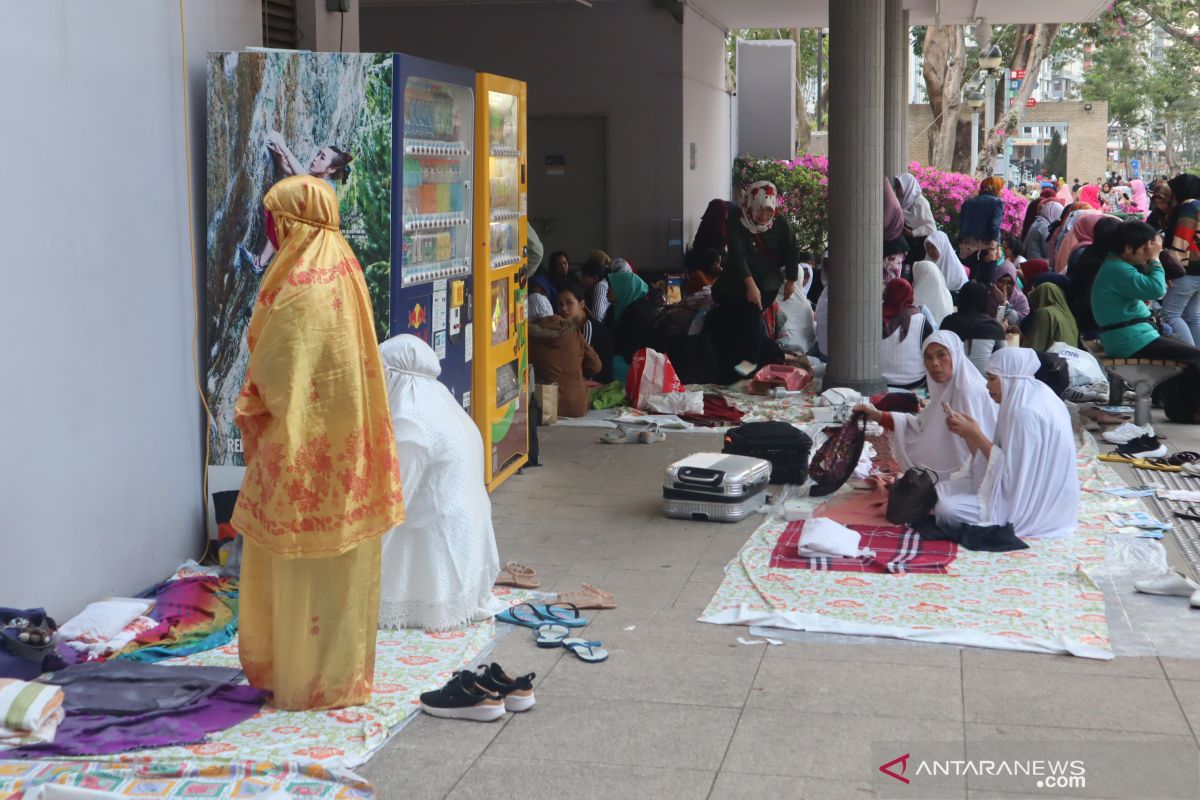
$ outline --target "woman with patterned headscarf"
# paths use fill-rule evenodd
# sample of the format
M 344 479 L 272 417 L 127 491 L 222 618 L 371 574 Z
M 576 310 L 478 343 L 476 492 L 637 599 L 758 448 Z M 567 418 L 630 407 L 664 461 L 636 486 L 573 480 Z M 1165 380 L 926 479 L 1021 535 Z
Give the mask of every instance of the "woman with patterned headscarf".
M 248 330 L 249 359 L 242 391 L 236 405 L 236 422 L 243 435 L 246 473 L 231 524 L 245 539 L 240 581 L 239 654 L 245 675 L 253 686 L 272 692 L 274 706 L 293 711 L 361 705 L 371 698 L 380 591 L 381 536 L 404 520 L 404 506 L 390 411 L 369 296 L 362 269 L 339 230 L 338 199 L 326 181 L 307 175 L 287 178 L 274 186 L 264 198 L 268 234 L 278 249 L 261 285 Z
M 713 297 L 719 305 L 747 303 L 761 310 L 769 307 L 781 290 L 785 299 L 795 293 L 798 276 L 798 263 L 794 237 L 786 217 L 777 214 L 778 194 L 776 187 L 768 181 L 758 181 L 744 188 L 738 210 L 732 213 L 728 226 L 728 255 L 724 270 L 713 286 Z

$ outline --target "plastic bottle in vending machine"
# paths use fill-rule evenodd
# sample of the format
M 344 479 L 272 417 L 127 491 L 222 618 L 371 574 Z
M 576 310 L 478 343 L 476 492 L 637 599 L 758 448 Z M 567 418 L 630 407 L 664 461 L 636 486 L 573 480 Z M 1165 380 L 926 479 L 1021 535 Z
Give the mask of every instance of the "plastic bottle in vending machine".
M 442 141 L 447 141 L 451 139 L 453 132 L 453 98 L 442 88 L 434 96 L 434 120 L 435 138 Z
M 448 213 L 451 211 L 450 188 L 449 184 L 443 183 L 437 183 L 436 189 L 437 213 Z
M 437 245 L 436 236 L 430 234 L 426 234 L 422 236 L 421 250 L 422 248 L 422 262 L 429 263 L 437 260 Z
M 443 261 L 449 260 L 452 256 L 452 235 L 447 231 L 442 231 L 436 234 L 437 256 L 437 261 Z
M 462 182 L 455 182 L 450 185 L 450 201 L 451 211 L 455 213 L 462 213 L 463 207 L 464 188 Z

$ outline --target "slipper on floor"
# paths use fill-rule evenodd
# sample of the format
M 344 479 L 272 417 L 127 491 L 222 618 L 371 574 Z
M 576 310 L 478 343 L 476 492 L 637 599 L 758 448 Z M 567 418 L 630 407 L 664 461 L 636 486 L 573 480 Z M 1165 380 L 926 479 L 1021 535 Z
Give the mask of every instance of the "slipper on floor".
M 605 610 L 617 608 L 615 597 L 612 593 L 584 583 L 581 589 L 565 593 L 559 593 L 557 597 L 559 602 L 572 604 L 579 609 L 586 609 Z
M 600 646 L 602 642 L 596 641 L 587 641 L 581 638 L 567 638 L 562 641 L 562 647 L 570 651 L 581 660 L 590 663 L 599 663 L 608 659 L 608 652 Z
M 1181 465 L 1184 474 L 1190 477 L 1200 477 L 1200 463 L 1196 462 L 1191 463 L 1186 463 Z
M 1145 460 L 1137 457 L 1123 455 L 1116 452 L 1110 453 L 1103 453 L 1098 456 L 1100 461 L 1122 463 L 1135 465 Z
M 562 625 L 569 627 L 585 627 L 590 621 L 579 615 L 579 609 L 575 604 L 561 600 L 555 603 L 534 605 L 530 606 L 534 611 L 544 622 Z
M 1117 414 L 1113 414 L 1104 411 L 1096 407 L 1090 407 L 1084 409 L 1080 412 L 1082 416 L 1099 424 L 1106 425 L 1117 425 L 1134 419 L 1131 415 Z
M 536 572 L 533 568 L 509 560 L 502 568 L 502 576 L 495 581 L 495 585 L 531 589 L 537 589 L 540 585 Z
M 1200 461 L 1200 453 L 1193 451 L 1180 451 L 1165 458 L 1168 463 L 1173 465 L 1180 466 L 1186 464 Z
M 547 624 L 547 620 L 542 618 L 529 603 L 522 603 L 497 614 L 495 618 L 500 621 L 536 630 L 541 626 Z
M 569 637 L 570 631 L 566 626 L 554 624 L 545 624 L 538 627 L 534 632 L 536 645 L 540 648 L 553 648 L 561 646 L 563 641 Z

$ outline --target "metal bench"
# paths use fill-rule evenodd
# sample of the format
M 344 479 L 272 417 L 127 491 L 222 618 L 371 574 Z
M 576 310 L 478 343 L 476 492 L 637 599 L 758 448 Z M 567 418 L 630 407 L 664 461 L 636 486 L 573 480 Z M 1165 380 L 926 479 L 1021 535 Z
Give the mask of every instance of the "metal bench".
M 1134 423 L 1139 426 L 1147 425 L 1150 421 L 1153 390 L 1162 383 L 1182 373 L 1186 365 L 1175 360 L 1140 358 L 1112 358 L 1107 356 L 1098 340 L 1083 340 L 1084 346 L 1099 362 L 1109 379 L 1109 404 L 1122 405 L 1126 383 L 1132 387 L 1136 395 Z

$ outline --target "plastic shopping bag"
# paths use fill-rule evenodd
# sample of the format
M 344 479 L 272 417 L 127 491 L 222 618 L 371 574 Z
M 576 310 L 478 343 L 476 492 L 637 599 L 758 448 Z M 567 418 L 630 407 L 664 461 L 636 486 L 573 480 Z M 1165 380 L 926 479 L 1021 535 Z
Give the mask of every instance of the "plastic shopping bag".
M 649 348 L 645 348 L 636 352 L 633 357 L 626 383 L 626 390 L 634 409 L 647 410 L 647 401 L 650 395 L 658 395 L 684 391 L 683 384 L 678 378 L 668 356 Z
M 1070 385 L 1075 386 L 1107 383 L 1107 377 L 1103 369 L 1095 357 L 1090 353 L 1062 342 L 1056 342 L 1046 351 L 1055 354 L 1062 358 L 1067 364 L 1070 376 Z

